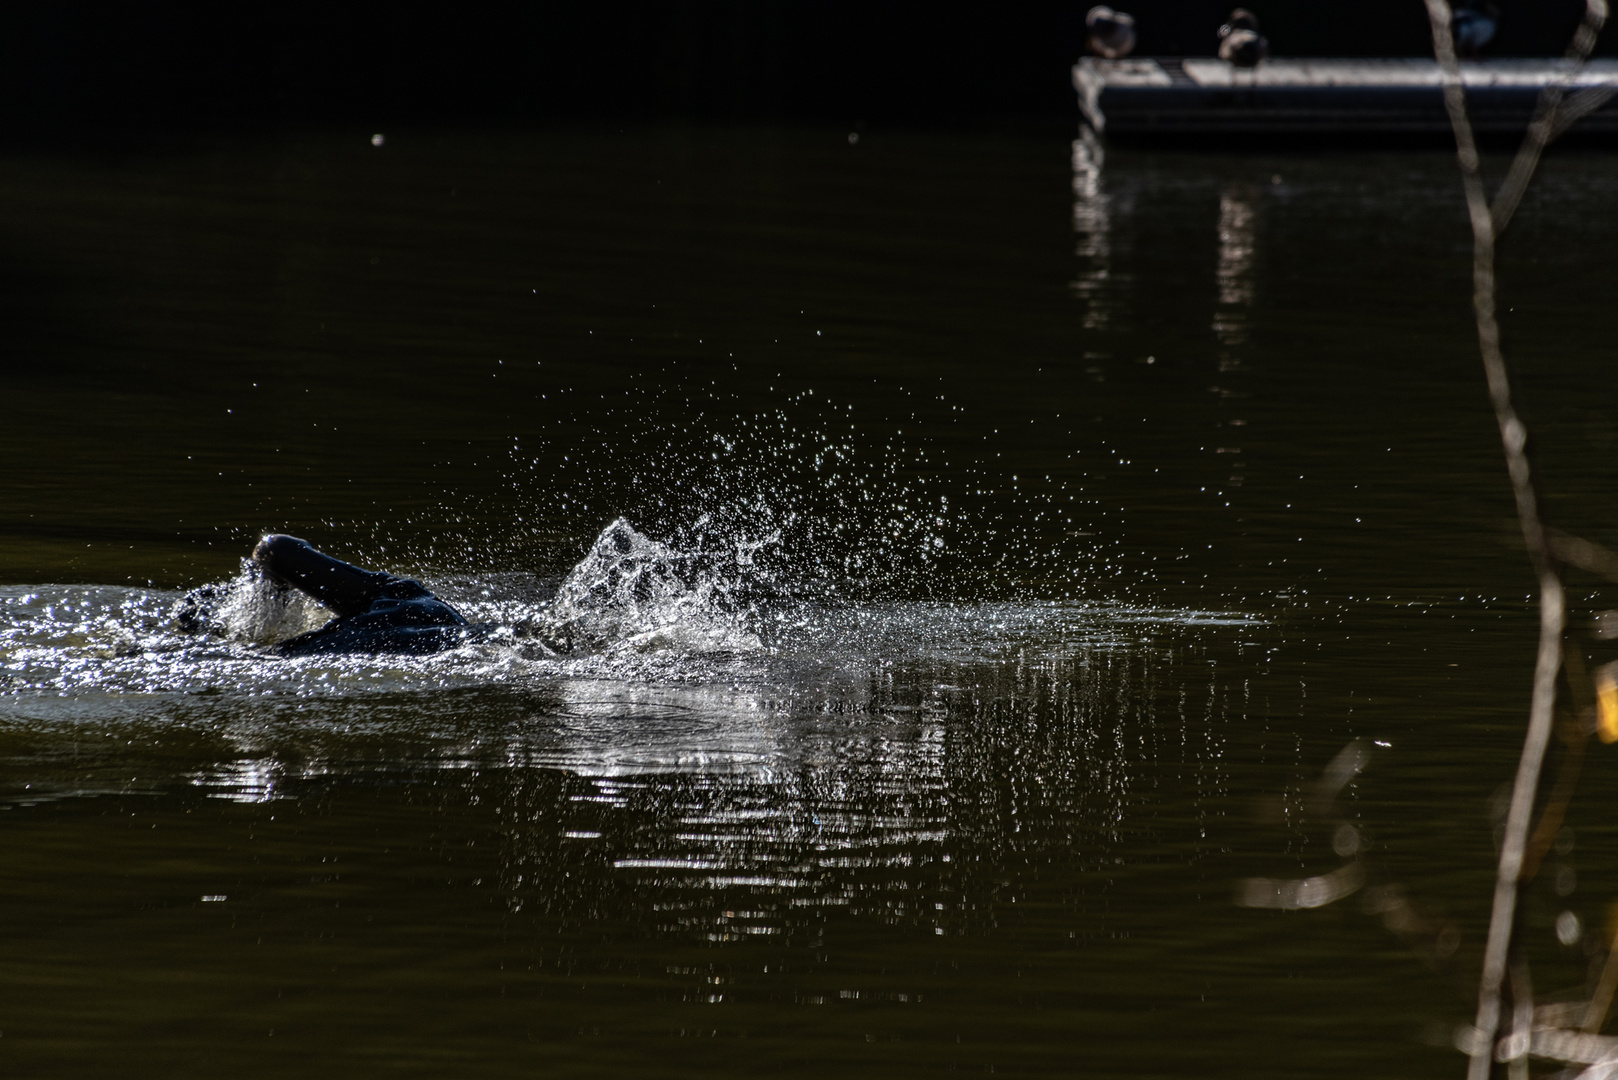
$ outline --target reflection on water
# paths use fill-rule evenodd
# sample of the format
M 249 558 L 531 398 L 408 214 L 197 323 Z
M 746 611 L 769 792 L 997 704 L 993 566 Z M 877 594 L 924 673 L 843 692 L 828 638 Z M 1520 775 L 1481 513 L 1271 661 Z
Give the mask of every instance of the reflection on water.
M 12 484 L 0 513 L 0 765 L 8 927 L 0 955 L 13 988 L 0 1050 L 18 1075 L 419 1070 L 440 1074 L 883 1075 L 1437 1076 L 1457 1065 L 1421 1038 L 1460 1017 L 1491 880 L 1489 794 L 1511 771 L 1534 631 L 1516 565 L 1494 539 L 1510 509 L 1470 346 L 1432 329 L 1445 302 L 1465 325 L 1464 225 L 1449 153 L 1275 160 L 1161 153 L 1029 137 L 698 131 L 612 132 L 283 144 L 113 165 L 6 161 L 8 249 L 55 274 L 24 335 L 55 350 L 19 377 L 3 441 Z M 263 645 L 322 618 L 231 575 L 265 528 L 300 533 L 348 558 L 418 577 L 490 632 L 439 656 L 276 658 Z M 1525 203 L 1515 333 L 1533 341 L 1536 304 L 1605 311 L 1606 279 L 1579 254 L 1609 232 L 1617 172 L 1599 155 L 1547 165 L 1548 199 Z M 1590 404 L 1569 390 L 1603 371 L 1615 327 L 1594 316 L 1557 325 L 1558 379 L 1524 376 L 1568 516 L 1605 514 L 1614 467 L 1584 450 Z M 1598 925 L 1615 855 L 1596 808 L 1616 797 L 1592 755 L 1578 851 L 1524 906 L 1537 968 L 1573 988 L 1589 965 L 1554 927 Z M 1322 811 L 1317 780 L 1356 739 L 1379 748 Z M 210 633 L 175 619 L 186 587 L 223 585 Z
M 1218 262 L 1215 275 L 1218 304 L 1211 327 L 1222 346 L 1232 347 L 1245 344 L 1248 334 L 1248 312 L 1254 302 L 1253 266 L 1255 242 L 1256 192 L 1250 185 L 1237 183 L 1227 186 L 1220 196 L 1218 226 Z
M 1109 281 L 1112 271 L 1111 246 L 1111 197 L 1103 187 L 1104 146 L 1091 128 L 1087 124 L 1081 128 L 1081 136 L 1072 142 L 1073 230 L 1080 237 L 1074 254 L 1081 260 L 1079 276 L 1072 282 L 1072 290 L 1084 304 L 1083 325 L 1086 329 L 1105 329 L 1109 321 Z
M 726 686 L 659 688 L 602 680 L 562 680 L 536 689 L 535 710 L 499 745 L 480 746 L 470 757 L 498 775 L 492 795 L 503 823 L 499 876 L 512 910 L 569 908 L 557 871 L 575 843 L 589 841 L 611 864 L 601 887 L 655 895 L 660 930 L 718 943 L 749 935 L 813 936 L 829 912 L 920 928 L 934 935 L 971 933 L 986 918 L 962 904 L 988 863 L 1059 854 L 1068 866 L 1115 871 L 1134 860 L 1127 840 L 1190 795 L 1193 851 L 1205 845 L 1229 791 L 1227 745 L 1250 703 L 1248 687 L 1189 683 L 1172 647 L 1113 643 L 1073 655 L 1001 665 L 920 658 L 864 672 L 852 683 L 775 679 L 770 692 L 798 700 L 770 700 Z M 581 777 L 558 815 L 553 781 L 541 766 Z M 1193 640 L 1178 647 L 1201 653 Z
M 8 590 L 0 639 L 14 718 L 73 739 L 173 724 L 204 730 L 242 756 L 139 782 L 148 791 L 182 779 L 214 797 L 250 805 L 292 800 L 311 785 L 355 769 L 365 744 L 392 723 L 368 698 L 439 712 L 432 698 L 451 687 L 501 687 L 500 722 L 438 733 L 415 728 L 404 763 L 492 775 L 503 837 L 497 877 L 511 913 L 577 903 L 557 894 L 556 866 L 568 846 L 590 843 L 610 854 L 612 888 L 656 894 L 659 930 L 717 943 L 778 934 L 789 943 L 817 934 L 830 913 L 956 936 L 990 925 L 966 898 L 982 863 L 1055 849 L 1073 866 L 1116 868 L 1130 861 L 1126 836 L 1189 793 L 1200 846 L 1228 788 L 1225 748 L 1247 705 L 1247 688 L 1223 685 L 1204 654 L 1268 648 L 1263 621 L 1240 615 L 1083 605 L 874 603 L 836 608 L 786 601 L 756 612 L 754 647 L 737 652 L 733 632 L 714 649 L 712 581 L 660 579 L 654 595 L 639 587 L 643 575 L 603 570 L 598 549 L 566 580 L 614 581 L 604 597 L 565 583 L 556 601 L 570 622 L 603 608 L 593 652 L 577 658 L 533 653 L 499 637 L 436 657 L 282 659 L 261 651 L 263 619 L 248 621 L 232 641 L 184 635 L 171 623 L 177 595 L 112 588 Z M 544 620 L 502 596 L 540 591 L 508 578 L 486 589 L 459 583 L 469 615 Z M 623 559 L 667 561 L 675 554 L 629 530 Z M 551 769 L 582 778 L 558 813 Z M 617 819 L 638 812 L 650 823 L 627 833 Z M 626 622 L 619 601 L 638 600 Z
M 208 791 L 210 795 L 236 802 L 257 803 L 294 796 L 285 792 L 288 768 L 285 763 L 275 759 L 244 759 L 220 763 L 198 772 L 191 777 L 191 782 Z M 312 779 L 314 774 L 300 774 L 299 780 Z

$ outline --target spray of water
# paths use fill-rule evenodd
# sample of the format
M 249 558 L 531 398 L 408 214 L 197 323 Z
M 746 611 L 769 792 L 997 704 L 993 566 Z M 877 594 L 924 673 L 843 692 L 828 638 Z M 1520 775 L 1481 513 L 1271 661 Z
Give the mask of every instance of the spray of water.
M 620 517 L 603 530 L 587 554 L 566 577 L 540 620 L 540 636 L 565 653 L 673 647 L 692 652 L 748 652 L 762 647 L 750 625 L 756 613 L 753 581 L 754 554 L 764 542 L 745 544 L 722 552 L 682 552 L 644 536 Z
M 333 613 L 305 594 L 270 581 L 257 571 L 248 560 L 244 560 L 239 573 L 227 582 L 206 586 L 189 594 L 176 605 L 175 619 L 184 629 L 194 632 L 200 631 L 241 643 L 264 645 L 282 641 L 323 625 L 333 617 Z
M 1053 475 L 1022 475 L 1010 460 L 1031 436 L 968 438 L 956 422 L 973 405 L 950 402 L 934 391 L 894 385 L 886 396 L 845 401 L 815 389 L 781 390 L 778 403 L 760 408 L 721 381 L 640 382 L 630 374 L 617 395 L 580 401 L 566 416 L 547 416 L 499 450 L 480 445 L 450 464 L 498 472 L 503 486 L 479 494 L 457 486 L 430 509 L 326 525 L 345 536 L 370 536 L 369 550 L 447 573 L 525 571 L 559 580 L 579 560 L 604 525 L 620 516 L 677 551 L 715 551 L 757 545 L 754 578 L 768 580 L 776 592 L 830 604 L 914 600 L 953 601 L 1083 599 L 1140 595 L 1120 572 L 1117 535 L 1100 520 L 1107 515 L 1073 466 Z M 1063 441 L 1062 461 L 1079 452 Z M 1108 469 L 1125 466 L 1106 450 Z M 1057 415 L 1052 428 L 1072 425 Z

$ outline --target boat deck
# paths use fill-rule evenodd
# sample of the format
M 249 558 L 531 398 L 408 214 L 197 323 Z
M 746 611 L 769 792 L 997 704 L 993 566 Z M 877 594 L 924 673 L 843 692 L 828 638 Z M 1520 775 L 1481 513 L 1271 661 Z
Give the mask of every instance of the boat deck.
M 1433 59 L 1270 59 L 1253 69 L 1239 69 L 1216 58 L 1137 58 L 1109 60 L 1086 57 L 1073 66 L 1073 81 L 1084 117 L 1097 131 L 1111 134 L 1274 133 L 1399 133 L 1448 132 L 1449 123 L 1442 99 L 1443 73 Z M 1519 132 L 1527 126 L 1541 88 L 1565 76 L 1565 62 L 1555 59 L 1496 59 L 1461 63 L 1473 125 L 1481 132 Z M 1592 60 L 1569 85 L 1572 93 L 1618 87 L 1618 60 Z M 1609 99 L 1575 125 L 1575 131 L 1618 133 L 1618 100 Z

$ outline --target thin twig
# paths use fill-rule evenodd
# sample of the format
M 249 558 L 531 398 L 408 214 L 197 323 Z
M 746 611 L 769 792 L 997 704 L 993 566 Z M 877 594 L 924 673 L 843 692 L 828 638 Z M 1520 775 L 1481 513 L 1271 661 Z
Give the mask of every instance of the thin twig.
M 1583 1019 L 1582 1030 L 1590 1034 L 1598 1034 L 1605 1025 L 1612 1003 L 1615 991 L 1618 991 L 1618 934 L 1608 934 L 1608 953 L 1602 972 Z
M 1563 658 L 1569 687 L 1574 699 L 1576 719 L 1562 724 L 1562 738 L 1566 748 L 1556 780 L 1527 845 L 1520 880 L 1524 885 L 1533 880 L 1562 827 L 1569 804 L 1576 789 L 1590 733 L 1595 706 L 1589 691 L 1589 679 L 1580 650 L 1571 642 L 1564 642 Z
M 1509 1080 L 1529 1080 L 1528 1065 L 1528 1055 L 1532 1045 L 1533 1013 L 1533 995 L 1528 963 L 1520 957 L 1511 965 L 1510 974 L 1513 1000 L 1515 1004 L 1512 1020 L 1512 1031 L 1508 1039 L 1509 1046 L 1507 1054 L 1503 1055 L 1509 1063 L 1508 1074 Z
M 1497 238 L 1496 219 L 1485 194 L 1476 142 L 1466 111 L 1464 87 L 1453 43 L 1451 10 L 1446 0 L 1425 0 L 1432 29 L 1435 55 L 1444 73 L 1444 97 L 1456 138 L 1458 159 L 1474 238 L 1473 300 L 1480 350 L 1524 540 L 1540 586 L 1540 630 L 1528 727 L 1513 787 L 1500 854 L 1479 993 L 1468 1080 L 1487 1080 L 1500 1023 L 1501 991 L 1510 958 L 1523 863 L 1536 792 L 1553 723 L 1557 678 L 1562 665 L 1562 640 L 1566 621 L 1565 596 L 1558 563 L 1542 518 L 1527 451 L 1527 432 L 1514 407 L 1496 314 L 1494 261 Z M 1549 120 L 1561 96 L 1559 91 L 1543 116 L 1536 118 L 1517 158 L 1523 166 L 1499 206 L 1501 227 L 1508 223 L 1551 132 Z M 1605 17 L 1605 0 L 1587 0 L 1587 14 L 1574 43 L 1586 56 Z
M 1496 195 L 1491 209 L 1496 237 L 1505 230 L 1516 210 L 1546 146 L 1580 118 L 1601 105 L 1611 94 L 1601 97 L 1585 92 L 1564 103 L 1567 90 L 1582 69 L 1607 18 L 1608 10 L 1606 0 L 1587 0 L 1585 15 L 1569 46 L 1561 75 L 1542 89 L 1533 118 L 1505 179 Z M 1596 87 L 1598 93 L 1608 88 Z
M 1601 108 L 1618 93 L 1618 85 L 1610 84 L 1591 86 L 1567 97 L 1559 109 L 1551 131 L 1551 140 L 1558 138 L 1573 126 L 1577 121 Z
M 1549 531 L 1552 551 L 1562 562 L 1618 583 L 1618 554 L 1596 543 L 1562 533 L 1554 529 Z

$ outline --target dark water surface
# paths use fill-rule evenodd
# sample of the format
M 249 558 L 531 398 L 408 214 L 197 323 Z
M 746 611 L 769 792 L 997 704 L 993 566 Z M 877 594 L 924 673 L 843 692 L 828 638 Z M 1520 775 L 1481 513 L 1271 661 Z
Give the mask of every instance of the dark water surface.
M 12 157 L 0 163 L 0 312 L 6 326 L 0 515 L 0 1066 L 7 1076 L 712 1075 L 1453 1076 L 1462 1068 L 1447 1032 L 1468 1015 L 1492 873 L 1490 799 L 1515 766 L 1536 620 L 1469 329 L 1466 228 L 1450 155 L 1440 150 L 1266 157 L 1107 150 L 1057 137 L 605 128 L 522 135 L 294 138 L 117 160 Z M 1613 544 L 1616 156 L 1589 151 L 1550 159 L 1503 255 L 1505 325 L 1557 521 Z M 264 530 L 292 531 L 346 558 L 420 577 L 476 618 L 514 629 L 436 658 L 275 659 L 261 646 L 319 613 L 275 610 L 237 574 Z M 1618 882 L 1613 752 L 1594 752 L 1560 852 L 1527 903 L 1540 994 L 1581 987 L 1590 958 L 1551 930 L 1568 909 L 1598 938 Z M 1333 873 L 1359 843 L 1367 886 L 1327 907 L 1290 913 L 1237 906 L 1240 880 Z M 555 657 L 517 630 L 558 614 L 557 590 L 623 558 L 642 586 L 588 594 L 589 647 Z M 171 617 L 184 588 L 237 579 L 227 635 L 188 636 Z M 1314 795 L 1322 770 L 1355 738 L 1371 758 L 1329 813 Z M 1579 580 L 1574 621 L 1593 661 L 1612 659 L 1581 627 L 1614 598 Z M 619 517 L 635 551 L 590 550 Z

